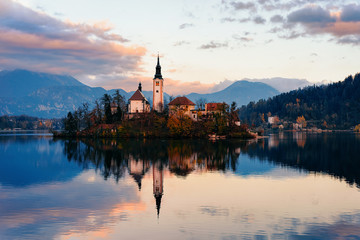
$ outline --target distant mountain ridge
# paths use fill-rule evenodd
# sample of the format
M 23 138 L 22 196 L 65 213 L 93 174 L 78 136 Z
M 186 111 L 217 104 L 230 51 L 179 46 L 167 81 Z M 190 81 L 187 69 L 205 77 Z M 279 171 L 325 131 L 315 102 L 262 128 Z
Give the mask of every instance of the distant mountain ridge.
M 58 86 L 87 86 L 70 76 L 50 74 L 46 73 L 40 73 L 17 69 L 13 71 L 0 71 L 0 97 L 11 97 L 15 96 L 20 97 L 26 96 L 32 93 L 32 92 L 41 88 L 51 87 Z
M 0 72 L 0 115 L 26 115 L 47 118 L 63 118 L 69 111 L 73 111 L 87 101 L 90 105 L 94 104 L 95 100 L 100 98 L 106 93 L 112 95 L 116 89 L 109 90 L 99 87 L 89 87 L 71 76 L 58 75 L 46 73 L 41 73 L 24 70 L 15 70 L 13 71 L 4 71 Z M 266 99 L 279 93 L 277 90 L 266 84 L 246 81 L 237 81 L 223 90 L 208 94 L 204 94 L 192 93 L 185 96 L 195 102 L 200 98 L 204 98 L 209 102 L 225 102 L 230 103 L 234 101 L 240 106 L 246 104 L 251 101 L 256 101 L 263 98 Z M 118 89 L 125 98 L 129 99 L 134 92 L 127 92 L 122 89 Z M 152 100 L 152 91 L 143 91 L 146 98 L 151 102 Z M 165 102 L 169 100 L 169 95 L 164 93 Z M 134 90 L 138 87 L 134 83 Z
M 232 84 L 223 90 L 216 92 L 207 94 L 203 94 L 193 93 L 186 95 L 189 99 L 195 102 L 201 98 L 207 99 L 207 102 L 225 102 L 231 104 L 233 101 L 237 103 L 238 107 L 247 104 L 252 101 L 257 101 L 261 99 L 266 99 L 275 96 L 280 92 L 268 85 L 263 83 L 257 82 L 251 82 L 243 80 L 241 81 L 237 81 Z
M 278 77 L 273 78 L 255 79 L 250 79 L 246 78 L 239 81 L 243 80 L 251 82 L 259 82 L 264 83 L 274 88 L 280 92 L 281 93 L 287 92 L 308 86 L 313 84 L 308 81 L 304 79 L 284 78 Z M 210 92 L 215 92 L 220 91 L 224 89 L 232 84 L 238 81 L 224 80 L 210 89 Z

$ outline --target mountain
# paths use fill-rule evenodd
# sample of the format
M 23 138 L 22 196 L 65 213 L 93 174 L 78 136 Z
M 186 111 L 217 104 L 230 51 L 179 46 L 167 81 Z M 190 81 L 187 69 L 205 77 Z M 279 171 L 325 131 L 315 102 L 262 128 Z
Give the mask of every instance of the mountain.
M 34 91 L 43 88 L 51 87 L 76 86 L 81 87 L 86 86 L 74 78 L 70 76 L 57 75 L 45 73 L 41 73 L 33 72 L 25 70 L 16 70 L 12 71 L 0 71 L 0 97 L 14 97 L 12 96 L 21 97 L 27 96 Z
M 262 99 L 266 99 L 273 96 L 279 94 L 279 91 L 268 85 L 263 83 L 257 82 L 251 82 L 243 80 L 241 81 L 237 81 L 232 84 L 223 90 L 216 92 L 207 94 L 203 94 L 193 93 L 186 95 L 189 99 L 193 101 L 194 103 L 201 98 L 207 99 L 207 102 L 225 102 L 230 104 L 234 101 L 240 106 L 247 104 L 252 101 L 256 101 Z
M 59 118 L 63 117 L 70 111 L 74 110 L 84 102 L 93 103 L 95 99 L 99 98 L 108 91 L 102 88 L 94 88 L 87 86 L 70 76 L 57 75 L 45 73 L 41 73 L 24 70 L 15 70 L 13 71 L 4 71 L 0 72 L 0 85 L 2 86 L 0 90 L 0 115 L 19 115 L 23 114 L 40 117 L 49 118 Z
M 95 100 L 101 98 L 105 93 L 113 95 L 116 89 L 106 90 L 100 87 L 90 87 L 82 83 L 70 76 L 57 75 L 45 73 L 41 73 L 24 70 L 15 70 L 13 71 L 4 71 L 0 72 L 0 115 L 22 115 L 22 114 L 44 118 L 63 118 L 69 111 L 73 111 L 84 103 L 89 103 L 92 109 Z M 208 94 L 201 94 L 193 93 L 186 96 L 194 102 L 201 98 L 205 98 L 209 102 L 225 102 L 230 103 L 234 101 L 240 106 L 247 103 L 261 99 L 266 99 L 279 93 L 277 90 L 264 83 L 244 81 L 236 81 L 223 90 Z M 123 96 L 128 100 L 134 92 L 127 92 L 121 89 L 118 89 Z M 143 91 L 144 94 L 151 104 L 152 101 L 152 91 Z M 164 97 L 165 103 L 169 101 L 170 96 L 164 92 Z
M 277 90 L 282 93 L 287 92 L 301 88 L 311 85 L 313 84 L 304 79 L 297 79 L 283 78 L 277 77 L 275 78 L 255 79 L 243 79 L 243 80 L 251 82 L 260 82 L 269 85 Z M 214 92 L 222 90 L 229 86 L 236 81 L 224 80 L 210 89 L 211 92 Z

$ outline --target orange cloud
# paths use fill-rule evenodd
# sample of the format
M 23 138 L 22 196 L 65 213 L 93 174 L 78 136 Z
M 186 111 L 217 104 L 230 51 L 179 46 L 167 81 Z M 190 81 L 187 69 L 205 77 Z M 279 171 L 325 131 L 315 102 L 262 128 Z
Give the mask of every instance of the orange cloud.
M 325 32 L 331 33 L 337 36 L 343 36 L 347 35 L 360 34 L 360 22 L 336 22 L 322 29 Z

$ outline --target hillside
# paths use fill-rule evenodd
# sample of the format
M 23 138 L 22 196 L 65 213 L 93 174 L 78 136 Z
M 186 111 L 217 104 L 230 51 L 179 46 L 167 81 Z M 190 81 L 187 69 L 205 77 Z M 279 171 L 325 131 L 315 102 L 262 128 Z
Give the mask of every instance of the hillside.
M 280 93 L 277 90 L 266 84 L 257 82 L 251 82 L 242 80 L 235 82 L 228 87 L 223 90 L 216 92 L 208 94 L 204 94 L 192 93 L 186 96 L 195 103 L 195 102 L 201 98 L 205 99 L 209 102 L 225 102 L 230 104 L 234 101 L 240 106 L 247 104 L 251 101 L 257 101 L 261 99 L 265 99 L 274 96 Z
M 70 76 L 58 75 L 43 73 L 33 72 L 25 70 L 16 70 L 12 71 L 0 71 L 0 97 L 22 97 L 27 96 L 36 90 L 43 88 L 58 86 L 86 86 L 74 78 Z
M 92 103 L 98 98 L 108 91 L 102 88 L 92 88 L 83 84 L 71 76 L 67 76 L 33 72 L 25 70 L 15 70 L 13 71 L 4 71 L 0 72 L 0 82 L 1 86 L 0 93 L 0 115 L 25 115 L 48 118 L 60 118 L 66 115 L 70 111 L 74 110 L 84 102 Z
M 281 94 L 266 101 L 260 101 L 256 103 L 251 103 L 241 108 L 239 113 L 241 120 L 250 124 L 260 125 L 262 121 L 261 117 L 263 113 L 266 121 L 267 119 L 266 115 L 270 112 L 272 116 L 278 116 L 281 120 L 294 122 L 300 116 L 304 116 L 306 120 L 310 125 L 322 128 L 339 129 L 348 129 L 360 123 L 360 73 L 354 76 L 350 76 L 343 81 L 327 85 L 307 87 L 303 89 Z

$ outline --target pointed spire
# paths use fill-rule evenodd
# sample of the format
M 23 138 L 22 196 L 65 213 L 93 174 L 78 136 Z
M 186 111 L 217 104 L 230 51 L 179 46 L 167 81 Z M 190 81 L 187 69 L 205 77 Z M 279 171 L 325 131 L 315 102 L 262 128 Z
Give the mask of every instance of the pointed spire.
M 140 81 L 139 83 L 138 89 L 141 93 L 142 91 L 142 86 Z
M 158 53 L 157 61 L 156 72 L 154 78 L 155 79 L 164 79 L 162 78 L 161 69 L 159 57 L 159 54 Z
M 157 216 L 159 218 L 161 203 L 162 194 L 155 194 L 154 197 L 155 195 L 156 202 Z

